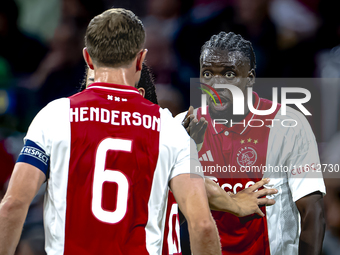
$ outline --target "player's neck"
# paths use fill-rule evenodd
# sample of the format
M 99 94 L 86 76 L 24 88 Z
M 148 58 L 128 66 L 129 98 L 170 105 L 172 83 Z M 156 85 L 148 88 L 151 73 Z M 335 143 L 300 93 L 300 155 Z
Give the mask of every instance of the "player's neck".
M 99 67 L 101 68 L 96 68 L 94 71 L 94 82 L 112 83 L 115 84 L 131 86 L 135 87 L 135 79 L 133 70 L 130 69 L 132 68 L 119 68 Z

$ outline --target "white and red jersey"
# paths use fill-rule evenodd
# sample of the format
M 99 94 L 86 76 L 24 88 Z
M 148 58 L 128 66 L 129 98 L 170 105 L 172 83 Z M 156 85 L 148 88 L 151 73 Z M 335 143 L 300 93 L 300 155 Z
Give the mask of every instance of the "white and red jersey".
M 178 205 L 171 191 L 169 191 L 168 202 L 167 210 L 166 214 L 166 218 L 164 234 L 163 248 L 162 255 L 181 255 L 180 234 L 180 226 L 178 210 Z
M 138 90 L 133 87 L 103 83 L 93 83 L 85 90 L 73 96 L 53 101 L 40 111 L 33 121 L 25 138 L 30 143 L 21 151 L 20 161 L 29 162 L 28 158 L 39 160 L 41 165 L 49 165 L 47 190 L 45 195 L 44 216 L 47 254 L 86 254 L 162 254 L 162 246 L 165 238 L 163 234 L 166 219 L 165 215 L 167 210 L 168 184 L 171 179 L 179 174 L 190 173 L 190 165 L 200 164 L 196 155 L 190 152 L 191 140 L 182 126 L 173 119 L 170 113 L 140 96 Z M 171 208 L 173 216 L 176 208 Z
M 209 122 L 202 147 L 199 152 L 199 159 L 206 177 L 213 179 L 226 191 L 237 192 L 252 185 L 263 178 L 270 177 L 269 187 L 278 189 L 278 193 L 270 197 L 276 200 L 276 205 L 261 208 L 267 217 L 260 217 L 256 215 L 240 218 L 228 213 L 218 212 L 212 212 L 220 234 L 223 255 L 249 254 L 254 255 L 293 255 L 298 254 L 298 248 L 300 229 L 299 213 L 295 204 L 297 200 L 313 192 L 318 191 L 326 193 L 321 171 L 314 171 L 320 163 L 315 138 L 310 126 L 305 117 L 299 112 L 288 107 L 286 115 L 281 115 L 280 104 L 272 115 L 260 116 L 249 113 L 243 121 L 230 127 L 223 125 L 213 125 L 207 109 L 207 115 L 202 116 Z M 254 108 L 260 110 L 271 109 L 272 102 L 265 99 L 260 99 L 255 92 Z M 200 108 L 194 111 L 198 120 L 202 117 Z M 186 113 L 176 116 L 177 121 L 182 121 Z M 247 168 L 255 170 L 259 168 L 260 172 L 246 172 Z M 270 168 L 279 172 L 270 173 Z M 267 119 L 277 119 L 273 122 Z

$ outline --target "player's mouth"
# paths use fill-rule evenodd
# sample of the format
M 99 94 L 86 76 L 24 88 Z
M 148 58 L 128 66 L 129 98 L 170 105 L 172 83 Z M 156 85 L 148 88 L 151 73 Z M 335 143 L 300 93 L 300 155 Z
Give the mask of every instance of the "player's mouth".
M 216 95 L 215 97 L 214 95 L 214 98 L 216 102 L 216 105 L 211 99 L 212 103 L 211 106 L 217 111 L 224 111 L 230 104 L 230 100 L 227 98 L 223 96 L 219 95 L 221 100 L 221 102 L 219 100 Z M 222 104 L 220 103 L 222 102 Z

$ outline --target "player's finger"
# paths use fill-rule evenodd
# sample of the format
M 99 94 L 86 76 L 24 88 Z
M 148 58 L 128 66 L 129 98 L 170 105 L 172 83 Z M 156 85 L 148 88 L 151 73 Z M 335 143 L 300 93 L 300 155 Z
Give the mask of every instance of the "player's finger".
M 190 120 L 189 116 L 192 115 L 193 111 L 194 108 L 191 106 L 190 106 L 185 117 L 184 118 L 182 122 L 182 125 L 186 128 L 187 128 L 190 122 Z
M 263 212 L 262 212 L 260 208 L 257 208 L 255 212 L 257 214 L 262 217 L 264 217 L 265 216 Z
M 188 116 L 187 119 L 183 122 L 182 123 L 183 127 L 187 130 L 188 134 L 190 134 L 189 130 L 190 131 L 189 127 L 190 129 L 190 124 L 194 119 L 196 117 L 192 114 Z
M 189 118 L 190 114 L 188 117 L 186 117 L 182 123 L 182 126 L 185 128 L 187 128 L 190 122 L 190 116 Z
M 186 130 L 189 135 L 191 136 L 194 130 L 192 130 L 192 123 L 195 117 L 193 116 L 195 115 L 191 115 L 187 117 L 188 121 L 189 119 L 187 127 L 185 127 Z
M 275 204 L 275 200 L 273 199 L 263 198 L 259 198 L 261 199 L 257 199 L 257 202 L 259 206 L 266 205 L 273 205 Z
M 200 130 L 204 127 L 205 122 L 205 118 L 202 117 L 196 124 L 195 129 L 199 134 Z
M 189 106 L 188 110 L 183 120 L 183 121 L 187 119 L 187 117 L 191 115 L 193 112 L 193 107 L 191 106 Z
M 275 204 L 277 202 L 273 199 L 268 199 L 267 203 L 264 205 L 269 206 L 271 206 Z
M 190 121 L 189 126 L 190 130 L 193 130 L 194 127 L 196 130 L 197 126 L 196 128 L 198 121 L 193 115 L 190 115 Z
M 263 197 L 263 196 L 276 194 L 279 191 L 276 189 L 265 189 L 267 188 L 260 190 L 254 193 L 258 199 L 258 197 Z
M 200 136 L 203 137 L 205 133 L 208 126 L 208 122 L 205 120 L 203 123 L 203 124 L 198 134 L 199 138 Z
M 184 122 L 188 117 L 189 116 L 193 113 L 193 106 L 190 106 L 188 109 L 187 113 L 183 120 Z
M 204 117 L 201 117 L 198 123 L 198 124 L 200 127 L 201 128 L 204 126 L 207 121 L 206 121 Z
M 264 178 L 266 179 L 263 179 L 260 181 L 256 183 L 247 189 L 250 192 L 252 192 L 258 189 L 264 185 L 268 183 L 269 183 L 270 179 L 268 178 Z
M 189 115 L 193 114 L 194 109 L 193 106 L 190 106 L 188 111 Z

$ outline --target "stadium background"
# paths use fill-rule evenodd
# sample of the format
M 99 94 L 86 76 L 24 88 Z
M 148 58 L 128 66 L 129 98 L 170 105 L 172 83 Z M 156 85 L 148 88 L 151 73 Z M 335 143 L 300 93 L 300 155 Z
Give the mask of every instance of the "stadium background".
M 107 8 L 114 7 L 122 7 L 132 10 L 141 18 L 145 26 L 147 34 L 146 48 L 148 49 L 147 64 L 151 67 L 155 77 L 158 100 L 162 107 L 168 107 L 174 115 L 187 109 L 189 105 L 190 78 L 199 77 L 199 57 L 201 45 L 212 35 L 222 31 L 239 33 L 246 39 L 252 42 L 257 58 L 256 77 L 297 78 L 340 78 L 340 20 L 338 16 L 340 2 L 335 0 L 144 0 L 48 0 L 2 0 L 0 4 L 0 200 L 6 188 L 6 183 L 18 154 L 23 144 L 22 140 L 29 124 L 37 112 L 51 100 L 76 93 L 84 77 L 85 65 L 82 56 L 85 29 L 90 19 Z M 316 136 L 322 161 L 326 163 L 340 164 L 340 137 L 338 133 L 340 126 L 340 84 L 335 80 L 332 84 L 324 85 L 317 83 L 311 83 L 309 89 L 312 93 L 313 102 L 308 106 L 314 117 L 309 119 Z M 326 197 L 327 229 L 324 244 L 324 255 L 339 254 L 340 242 L 340 181 L 334 179 L 325 179 L 328 193 Z M 42 211 L 42 191 L 34 200 L 29 213 L 17 254 L 43 254 Z M 254 89 L 261 95 L 268 93 L 268 88 L 259 86 Z

